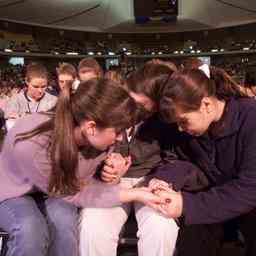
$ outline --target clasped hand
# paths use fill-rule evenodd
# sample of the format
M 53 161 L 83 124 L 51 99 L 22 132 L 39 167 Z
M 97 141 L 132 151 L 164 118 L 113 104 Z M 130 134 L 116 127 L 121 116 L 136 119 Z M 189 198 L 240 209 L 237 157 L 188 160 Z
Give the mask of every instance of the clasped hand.
M 126 157 L 123 157 L 121 154 L 117 153 L 110 153 L 105 160 L 105 165 L 104 163 L 103 169 L 101 173 L 101 179 L 105 182 L 113 184 L 116 184 L 120 182 L 120 178 L 126 173 L 131 165 L 132 161 L 130 156 Z
M 183 205 L 183 199 L 181 193 L 174 191 L 171 185 L 164 181 L 154 178 L 149 182 L 148 187 L 143 187 L 134 189 L 138 196 L 138 201 L 156 210 L 167 217 L 174 218 L 180 217 L 182 215 Z M 126 173 L 131 165 L 132 161 L 130 156 L 124 157 L 118 153 L 112 153 L 105 159 L 105 163 L 101 175 L 101 179 L 105 182 L 112 184 L 116 184 L 120 182 L 121 177 Z
M 149 182 L 148 188 L 149 187 L 152 193 L 158 196 L 162 199 L 164 203 L 158 204 L 156 204 L 153 208 L 160 212 L 164 215 L 171 218 L 177 218 L 181 216 L 182 215 L 183 207 L 183 201 L 182 194 L 179 192 L 174 191 L 171 184 L 169 184 L 165 181 L 154 178 Z

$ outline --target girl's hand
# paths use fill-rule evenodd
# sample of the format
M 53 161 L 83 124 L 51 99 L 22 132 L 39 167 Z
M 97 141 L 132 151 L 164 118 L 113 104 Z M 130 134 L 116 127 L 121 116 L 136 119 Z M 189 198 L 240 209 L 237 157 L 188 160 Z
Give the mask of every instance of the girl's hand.
M 131 163 L 131 158 L 130 156 L 126 157 L 123 157 L 121 154 L 117 153 L 112 153 L 106 158 L 104 167 L 103 168 L 101 175 L 101 179 L 106 182 L 109 183 L 114 184 L 119 182 L 121 177 L 125 175 L 125 174 L 128 170 L 132 162 Z
M 153 193 L 159 190 L 161 191 L 161 190 L 169 192 L 171 192 L 172 186 L 172 185 L 162 180 L 156 178 L 152 178 L 154 179 L 151 179 L 148 185 L 149 189 L 150 188 Z
M 161 190 L 157 190 L 153 193 L 155 194 L 162 198 L 165 202 L 163 205 L 162 203 L 158 209 L 162 214 L 170 218 L 176 218 L 181 217 L 183 209 L 183 201 L 182 194 L 171 189 L 169 190 L 171 191 Z
M 132 189 L 136 196 L 135 197 L 135 201 L 137 201 L 154 209 L 158 211 L 160 210 L 160 206 L 165 203 L 165 198 L 159 196 L 153 193 L 152 193 L 150 189 L 146 187 L 142 187 L 138 188 L 134 188 Z
M 159 206 L 164 203 L 164 199 L 152 193 L 149 188 L 143 187 L 140 188 L 136 188 L 126 189 L 121 190 L 120 197 L 121 202 L 125 203 L 135 201 L 139 202 L 157 210 L 158 211 L 160 211 Z

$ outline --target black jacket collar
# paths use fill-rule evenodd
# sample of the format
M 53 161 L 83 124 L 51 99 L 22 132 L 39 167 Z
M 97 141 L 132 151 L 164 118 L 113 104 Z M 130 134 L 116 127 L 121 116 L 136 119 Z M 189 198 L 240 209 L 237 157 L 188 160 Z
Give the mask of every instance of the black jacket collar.
M 218 122 L 216 127 L 214 128 L 214 132 L 211 133 L 214 135 L 210 136 L 214 139 L 219 139 L 224 137 L 229 136 L 237 132 L 239 128 L 239 104 L 237 99 L 233 98 L 229 99 L 231 100 L 226 101 L 226 104 L 223 116 Z

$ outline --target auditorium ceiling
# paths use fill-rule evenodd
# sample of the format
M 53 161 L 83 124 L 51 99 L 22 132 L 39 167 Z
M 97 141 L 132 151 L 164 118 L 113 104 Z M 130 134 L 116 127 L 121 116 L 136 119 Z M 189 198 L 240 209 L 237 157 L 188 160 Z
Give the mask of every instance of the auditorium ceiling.
M 179 13 L 177 21 L 168 23 L 160 22 L 154 22 L 141 25 L 134 23 L 134 11 L 133 0 L 0 0 L 0 20 L 20 22 L 27 24 L 54 27 L 62 29 L 67 29 L 89 31 L 114 33 L 133 32 L 172 32 L 208 29 L 256 22 L 256 0 L 179 0 Z

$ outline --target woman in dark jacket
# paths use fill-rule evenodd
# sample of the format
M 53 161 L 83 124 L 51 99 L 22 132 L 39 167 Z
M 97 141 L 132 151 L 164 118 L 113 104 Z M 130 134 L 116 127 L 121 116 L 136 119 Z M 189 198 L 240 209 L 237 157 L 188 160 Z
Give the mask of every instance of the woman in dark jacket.
M 221 223 L 235 218 L 241 232 L 244 237 L 246 246 L 246 255 L 256 255 L 255 239 L 256 217 L 255 213 L 256 203 L 256 107 L 255 100 L 244 97 L 239 88 L 224 71 L 218 68 L 210 68 L 210 77 L 199 69 L 186 70 L 174 73 L 167 83 L 163 91 L 160 109 L 167 119 L 174 114 L 178 127 L 181 132 L 179 142 L 176 148 L 182 155 L 200 167 L 208 178 L 211 185 L 209 189 L 197 193 L 179 192 L 170 189 L 156 191 L 159 195 L 167 197 L 171 203 L 160 208 L 161 212 L 172 218 L 183 216 L 185 224 L 189 225 L 198 224 L 204 224 L 208 227 L 213 226 L 207 224 L 214 224 L 219 227 Z M 189 255 L 196 244 L 191 242 L 191 246 L 184 249 L 184 255 Z M 206 241 L 208 237 L 195 235 L 197 240 Z M 167 171 L 162 179 L 169 180 Z M 152 181 L 151 186 L 157 187 L 157 181 Z M 210 240 L 215 235 L 208 233 Z M 195 238 L 192 231 L 191 239 Z

